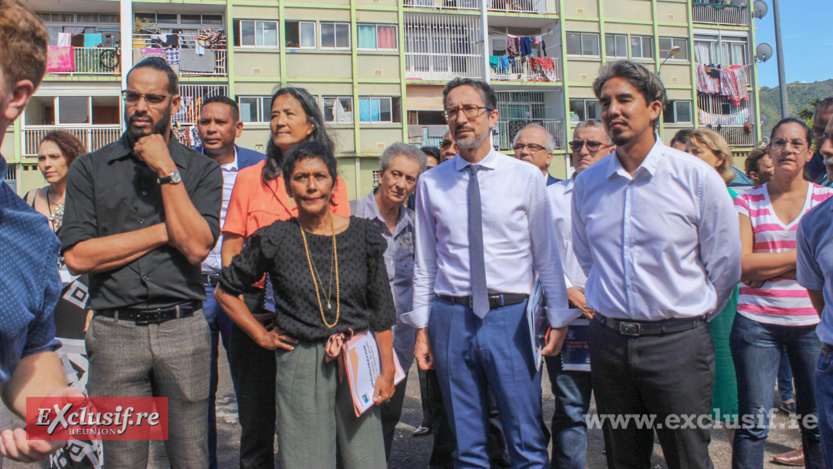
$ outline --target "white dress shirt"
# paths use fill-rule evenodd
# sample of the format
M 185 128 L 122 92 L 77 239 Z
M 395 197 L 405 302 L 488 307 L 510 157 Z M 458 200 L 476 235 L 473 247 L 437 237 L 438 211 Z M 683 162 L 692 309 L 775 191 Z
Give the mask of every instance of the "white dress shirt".
M 487 285 L 490 292 L 528 294 L 532 292 L 534 271 L 538 273 L 548 300 L 548 316 L 554 326 L 565 326 L 570 320 L 558 322 L 567 306 L 566 292 L 549 202 L 540 172 L 535 166 L 492 150 L 479 164 L 483 167 L 477 175 L 480 188 Z M 417 328 L 427 327 L 435 295 L 471 296 L 467 204 L 470 173 L 467 169 L 470 164 L 459 155 L 421 175 L 418 184 L 416 202 L 416 262 L 414 284 L 413 311 L 403 316 L 403 321 Z
M 547 192 L 550 200 L 555 229 L 565 277 L 566 288 L 574 287 L 583 292 L 585 288 L 587 278 L 578 261 L 573 250 L 572 235 L 572 195 L 576 176 L 574 172 L 573 177 L 555 183 L 547 187 Z
M 726 196 L 726 185 L 715 170 L 697 158 L 664 145 L 657 135 L 655 145 L 631 177 L 625 170 L 614 152 L 581 173 L 576 179 L 573 194 L 573 243 L 576 256 L 588 278 L 585 293 L 588 305 L 606 317 L 652 321 L 673 318 L 685 318 L 719 313 L 729 298 L 741 275 L 739 224 L 731 199 Z
M 226 215 L 233 187 L 235 183 L 238 172 L 238 160 L 236 146 L 234 152 L 234 159 L 231 163 L 220 165 L 223 178 L 223 194 L 220 218 L 220 227 L 224 225 Z M 202 263 L 201 268 L 202 272 L 208 274 L 219 273 L 222 268 L 221 248 L 223 239 L 222 231 L 221 232 L 214 247 Z

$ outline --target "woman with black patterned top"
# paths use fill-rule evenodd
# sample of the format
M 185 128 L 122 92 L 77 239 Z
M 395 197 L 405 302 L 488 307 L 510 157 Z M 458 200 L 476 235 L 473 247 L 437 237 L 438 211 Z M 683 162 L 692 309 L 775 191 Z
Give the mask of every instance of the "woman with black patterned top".
M 326 351 L 335 339 L 351 332 L 372 331 L 378 344 L 381 363 L 381 375 L 377 380 L 373 398 L 376 404 L 389 400 L 394 391 L 394 365 L 391 328 L 395 321 L 394 306 L 383 259 L 386 243 L 377 227 L 366 220 L 335 215 L 329 209 L 336 179 L 336 161 L 329 149 L 317 143 L 305 143 L 294 146 L 286 155 L 283 165 L 287 191 L 298 205 L 298 217 L 276 222 L 255 232 L 242 251 L 222 273 L 215 297 L 232 319 L 262 347 L 276 351 L 277 368 L 276 393 L 281 467 L 336 467 L 336 441 L 345 468 L 386 468 L 386 463 L 379 411 L 375 406 L 359 417 L 355 417 L 348 381 L 340 382 L 337 362 Z M 254 318 L 239 297 L 268 271 L 274 290 L 276 329 L 268 330 Z

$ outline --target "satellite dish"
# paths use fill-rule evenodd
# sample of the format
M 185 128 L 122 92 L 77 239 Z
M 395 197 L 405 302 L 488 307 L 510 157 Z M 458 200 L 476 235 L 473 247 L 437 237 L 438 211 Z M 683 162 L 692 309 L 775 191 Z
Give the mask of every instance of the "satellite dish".
M 755 18 L 762 19 L 768 12 L 768 7 L 765 2 L 760 0 L 753 1 L 753 15 Z
M 755 59 L 761 62 L 765 62 L 771 58 L 773 53 L 771 46 L 765 43 L 760 43 L 762 44 L 757 45 Z

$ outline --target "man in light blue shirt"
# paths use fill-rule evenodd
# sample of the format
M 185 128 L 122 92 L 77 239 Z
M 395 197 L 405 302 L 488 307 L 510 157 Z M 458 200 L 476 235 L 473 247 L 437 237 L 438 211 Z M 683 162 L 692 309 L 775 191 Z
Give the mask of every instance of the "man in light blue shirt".
M 403 205 L 414 191 L 420 174 L 425 171 L 425 155 L 418 147 L 403 143 L 394 143 L 384 150 L 380 163 L 379 178 L 380 184 L 366 198 L 350 202 L 350 211 L 354 216 L 371 220 L 378 225 L 387 243 L 384 259 L 389 280 L 395 303 L 398 320 L 394 328 L 394 350 L 407 378 L 397 384 L 394 396 L 380 407 L 387 460 L 389 459 L 395 428 L 400 418 L 405 395 L 408 371 L 412 366 L 415 335 L 414 329 L 401 321 L 401 315 L 412 310 L 414 254 L 414 232 L 413 213 Z
M 539 168 L 494 151 L 488 138 L 499 117 L 494 90 L 486 83 L 466 78 L 452 79 L 444 90 L 445 115 L 460 154 L 421 176 L 416 193 L 417 240 L 413 311 L 402 318 L 417 329 L 415 355 L 421 370 L 436 367 L 448 419 L 457 437 L 455 467 L 490 467 L 486 446 L 488 410 L 486 388 L 493 390 L 504 430 L 510 458 L 514 467 L 543 467 L 549 464 L 541 404 L 541 374 L 536 370 L 525 311 L 536 270 L 548 300 L 548 317 L 553 327 L 544 354 L 557 354 L 571 318 L 565 311 L 567 305 L 564 281 L 549 203 Z
M 833 199 L 829 199 L 805 214 L 799 225 L 796 238 L 797 281 L 801 286 L 806 288 L 814 307 L 821 319 L 815 330 L 823 346 L 815 372 L 815 389 L 822 449 L 828 468 L 833 464 L 833 309 L 833 255 Z M 827 125 L 821 140 L 817 144 L 826 164 L 829 156 L 833 156 L 833 116 Z

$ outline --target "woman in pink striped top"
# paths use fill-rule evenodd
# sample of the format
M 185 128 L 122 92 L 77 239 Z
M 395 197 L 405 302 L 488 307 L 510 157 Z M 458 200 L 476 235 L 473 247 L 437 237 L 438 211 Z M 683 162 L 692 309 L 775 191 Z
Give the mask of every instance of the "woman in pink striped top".
M 742 282 L 736 316 L 730 338 L 730 344 L 736 368 L 741 426 L 736 433 L 733 444 L 733 467 L 762 467 L 769 422 L 769 417 L 780 354 L 785 348 L 794 374 L 798 415 L 803 416 L 816 413 L 814 386 L 814 367 L 822 345 L 813 331 L 819 320 L 806 291 L 796 283 L 795 235 L 800 219 L 812 208 L 833 195 L 833 190 L 803 180 L 804 166 L 811 156 L 812 133 L 805 123 L 793 117 L 779 122 L 773 129 L 769 152 L 774 162 L 774 175 L 768 183 L 754 188 L 736 198 L 735 203 L 739 215 L 742 247 Z M 805 427 L 800 419 L 806 467 L 824 467 L 817 426 Z

